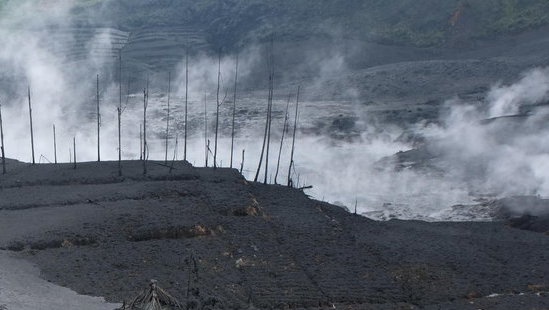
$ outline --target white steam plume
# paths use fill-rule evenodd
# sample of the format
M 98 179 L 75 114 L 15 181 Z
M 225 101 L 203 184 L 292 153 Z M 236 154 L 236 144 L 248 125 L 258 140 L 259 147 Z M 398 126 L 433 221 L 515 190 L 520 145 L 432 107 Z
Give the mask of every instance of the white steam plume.
M 301 105 L 294 182 L 299 175 L 301 185 L 314 185 L 310 193 L 316 198 L 333 202 L 338 201 L 352 209 L 356 198 L 359 212 L 388 211 L 401 217 L 444 218 L 444 211 L 454 204 L 469 203 L 480 196 L 501 196 L 523 194 L 549 195 L 549 139 L 544 139 L 549 133 L 545 125 L 548 113 L 539 106 L 531 116 L 501 118 L 489 121 L 483 119 L 514 114 L 547 100 L 549 78 L 548 69 L 537 69 L 527 73 L 514 85 L 495 85 L 488 94 L 484 105 L 450 100 L 451 112 L 441 120 L 443 125 L 423 127 L 418 125 L 416 131 L 426 137 L 429 150 L 437 155 L 432 165 L 440 170 L 416 170 L 408 168 L 396 172 L 393 166 L 380 167 L 379 160 L 396 152 L 410 150 L 412 146 L 395 140 L 403 131 L 393 127 L 367 125 L 368 111 L 352 87 L 340 89 L 350 100 L 344 102 L 316 101 L 303 101 Z M 1 74 L 4 87 L 0 91 L 4 120 L 7 156 L 30 161 L 30 148 L 26 94 L 27 83 L 31 86 L 35 119 L 36 155 L 53 159 L 51 126 L 55 123 L 58 131 L 58 158 L 67 162 L 73 135 L 77 138 L 79 160 L 95 160 L 96 152 L 95 121 L 95 75 L 101 75 L 102 135 L 102 159 L 117 159 L 116 107 L 118 103 L 118 86 L 116 76 L 117 61 L 112 52 L 122 34 L 112 29 L 95 30 L 82 47 L 86 52 L 77 57 L 72 54 L 81 42 L 68 31 L 75 24 L 70 18 L 74 2 L 56 1 L 45 7 L 35 7 L 35 1 L 17 1 L 4 8 L 0 32 L 0 62 L 5 69 Z M 204 107 L 203 96 L 206 91 L 209 125 L 209 139 L 213 141 L 215 94 L 217 79 L 217 55 L 197 54 L 189 58 L 189 161 L 198 166 L 204 165 Z M 239 84 L 236 142 L 234 167 L 239 167 L 241 151 L 246 150 L 244 175 L 254 175 L 259 158 L 268 90 L 252 91 Z M 139 159 L 139 124 L 141 120 L 142 98 L 140 93 L 129 95 L 127 103 L 125 86 L 123 92 L 123 159 Z M 221 109 L 219 165 L 228 166 L 230 139 L 230 123 L 234 62 L 234 54 L 222 58 L 221 98 L 227 93 L 227 101 Z M 167 86 L 157 81 L 150 98 L 149 111 L 151 159 L 163 159 L 164 150 L 163 143 Z M 344 57 L 333 51 L 311 56 L 312 61 L 301 66 L 316 76 L 303 93 L 311 92 L 348 70 Z M 173 155 L 175 135 L 179 137 L 178 159 L 182 158 L 184 83 L 184 55 L 172 76 L 172 116 L 169 154 Z M 283 90 L 275 89 L 272 150 L 277 150 L 288 92 L 292 90 L 295 102 L 295 85 L 285 84 Z M 264 52 L 255 46 L 241 52 L 239 74 L 242 79 L 257 79 L 257 66 L 262 66 Z M 290 139 L 285 140 L 278 183 L 286 184 Z M 333 122 L 339 115 L 344 119 L 351 119 L 352 132 L 334 133 Z M 270 181 L 274 175 L 277 153 L 271 154 Z M 146 82 L 140 80 L 134 89 L 142 88 Z M 167 76 L 167 71 L 151 77 Z M 267 74 L 261 77 L 267 82 Z

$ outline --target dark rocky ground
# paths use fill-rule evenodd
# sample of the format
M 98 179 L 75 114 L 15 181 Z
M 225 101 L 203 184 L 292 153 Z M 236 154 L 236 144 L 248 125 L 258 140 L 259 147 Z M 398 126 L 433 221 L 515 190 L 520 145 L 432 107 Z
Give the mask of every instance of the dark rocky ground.
M 19 257 L 37 264 L 45 279 L 85 294 L 105 297 L 110 301 L 120 302 L 134 296 L 152 278 L 173 295 L 199 309 L 296 308 L 383 309 L 548 309 L 549 241 L 547 234 L 512 228 L 506 221 L 486 223 L 429 223 L 417 221 L 399 221 L 377 222 L 350 213 L 339 207 L 310 199 L 300 191 L 276 185 L 264 185 L 247 181 L 233 169 L 196 168 L 177 161 L 172 172 L 160 162 L 149 162 L 147 175 L 142 175 L 142 162 L 123 162 L 123 177 L 117 177 L 117 162 L 80 163 L 75 171 L 70 164 L 33 166 L 10 161 L 8 174 L 0 178 L 0 247 Z

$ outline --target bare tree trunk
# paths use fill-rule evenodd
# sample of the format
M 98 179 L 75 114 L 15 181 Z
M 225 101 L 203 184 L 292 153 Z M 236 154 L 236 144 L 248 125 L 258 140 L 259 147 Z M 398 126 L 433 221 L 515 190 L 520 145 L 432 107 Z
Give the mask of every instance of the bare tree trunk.
M 147 164 L 146 166 L 147 158 L 147 150 L 146 129 L 146 113 L 147 105 L 148 89 L 144 89 L 143 94 L 144 94 L 143 111 L 143 174 L 147 174 Z M 148 86 L 148 80 L 147 82 L 147 88 Z
M 55 124 L 53 124 L 53 138 L 54 154 L 54 163 L 57 164 L 57 154 L 56 137 L 56 131 Z
M 232 119 L 231 145 L 230 164 L 230 168 L 233 168 L 233 160 L 234 148 L 235 126 L 236 104 L 237 88 L 238 70 L 239 60 L 239 56 L 237 53 L 236 57 L 235 68 L 234 89 Z
M 187 159 L 187 132 L 188 128 L 187 124 L 188 120 L 188 47 L 186 48 L 185 65 L 186 69 L 185 78 L 185 106 L 184 127 L 184 153 L 183 160 L 186 161 Z
M 240 174 L 242 174 L 244 163 L 245 153 L 245 149 L 243 149 L 242 152 L 242 159 L 240 167 Z
M 273 46 L 273 42 L 271 39 L 270 60 L 270 70 L 269 95 L 268 122 L 267 145 L 265 161 L 265 167 L 264 184 L 267 184 L 268 172 L 269 160 L 270 140 L 271 134 L 272 112 L 273 101 L 274 83 L 274 65 Z
M 204 138 L 205 158 L 205 167 L 208 167 L 208 149 L 207 140 L 208 142 L 207 136 L 208 138 L 207 131 L 207 95 L 205 91 L 204 96 Z
M 122 103 L 122 57 L 121 48 L 118 50 L 119 54 L 119 105 L 117 109 L 118 121 L 118 172 L 119 176 L 122 176 L 121 157 L 122 152 L 121 149 L 121 125 Z
M 175 145 L 173 154 L 172 161 L 170 166 L 169 173 L 171 174 L 173 170 L 175 162 L 177 158 L 178 140 L 178 134 L 176 133 L 175 141 Z
M 206 167 L 208 167 L 208 163 L 209 153 L 211 152 L 210 145 L 210 141 L 208 138 L 206 147 L 207 151 L 206 162 Z
M 28 100 L 29 110 L 30 128 L 31 144 L 32 160 L 32 164 L 35 164 L 35 159 L 34 144 L 33 125 L 32 111 L 31 98 L 30 86 L 28 86 Z
M 274 179 L 274 184 L 277 184 L 277 178 L 279 170 L 282 150 L 284 140 L 286 129 L 287 131 L 288 122 L 289 114 L 288 116 L 289 105 L 291 97 L 291 94 L 289 94 L 286 108 L 282 134 L 281 139 L 278 156 L 277 165 L 276 171 Z
M 142 131 L 142 124 L 140 124 L 139 141 L 140 139 L 140 151 L 139 149 L 140 156 L 140 160 L 143 160 L 143 148 Z
M 97 75 L 96 84 L 96 93 L 97 113 L 97 161 L 99 162 L 101 161 L 100 156 L 100 107 L 99 88 L 99 75 Z
M 121 114 L 122 112 L 120 107 L 117 108 L 118 124 L 118 175 L 121 176 L 122 176 L 121 157 Z
M 76 169 L 77 156 L 76 155 L 76 141 L 74 136 L 73 138 L 73 157 L 74 155 L 73 162 L 73 169 Z
M 254 180 L 254 182 L 257 182 L 262 165 L 267 139 L 269 128 L 270 121 L 271 97 L 271 89 L 272 71 L 272 67 L 270 64 L 272 51 L 270 50 L 267 56 L 268 65 L 269 71 L 269 82 L 268 86 L 269 88 L 268 95 L 266 119 L 266 123 L 264 133 L 264 135 L 260 159 Z M 266 173 L 267 175 L 267 171 L 266 169 Z
M 168 158 L 168 148 L 169 132 L 169 128 L 170 108 L 170 102 L 171 82 L 171 72 L 169 72 L 168 90 L 167 101 L 167 111 L 166 130 L 165 149 L 165 163 L 167 166 Z
M 271 125 L 272 107 L 272 101 L 269 94 L 269 102 L 267 112 L 267 133 L 266 138 L 267 142 L 266 142 L 265 163 L 265 164 L 264 184 L 267 184 L 268 169 L 269 161 L 270 138 Z
M 3 174 L 6 174 L 5 157 L 4 139 L 3 128 L 2 113 L 1 108 L 1 104 L 0 107 L 0 136 L 1 148 L 2 164 L 2 168 Z
M 122 71 L 122 57 L 121 48 L 118 50 L 119 54 L 119 108 L 122 110 Z
M 289 187 L 293 187 L 293 181 L 291 177 L 291 173 L 294 163 L 293 159 L 295 146 L 296 128 L 297 128 L 298 112 L 299 99 L 300 91 L 300 86 L 298 86 L 296 101 L 296 105 L 294 122 L 293 135 L 292 142 L 291 155 L 289 168 L 288 173 L 288 185 Z
M 219 98 L 221 73 L 220 69 L 221 55 L 221 51 L 219 51 L 218 58 L 218 72 L 217 87 L 216 108 L 216 119 L 215 132 L 214 153 L 213 161 L 214 169 L 217 168 L 217 154 L 218 138 L 219 116 L 219 112 L 220 102 Z

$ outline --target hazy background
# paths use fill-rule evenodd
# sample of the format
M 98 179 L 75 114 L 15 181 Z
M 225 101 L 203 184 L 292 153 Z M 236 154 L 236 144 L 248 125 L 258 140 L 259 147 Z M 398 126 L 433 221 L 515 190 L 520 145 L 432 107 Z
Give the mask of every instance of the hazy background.
M 221 57 L 221 98 L 227 97 L 220 110 L 219 166 L 229 167 L 232 106 L 236 56 L 239 60 L 234 167 L 239 168 L 245 151 L 243 175 L 252 180 L 258 165 L 267 104 L 268 69 L 266 60 L 271 38 L 274 42 L 275 82 L 269 182 L 273 183 L 287 100 L 290 96 L 289 118 L 293 125 L 297 86 L 302 87 L 293 178 L 301 186 L 314 185 L 307 193 L 318 199 L 335 202 L 377 218 L 486 219 L 485 215 L 457 214 L 452 205 L 469 204 L 510 195 L 548 195 L 546 106 L 549 86 L 547 22 L 549 9 L 544 1 L 308 1 L 69 1 L 0 1 L 0 90 L 7 156 L 27 162 L 31 161 L 27 93 L 30 85 L 33 108 L 36 160 L 41 163 L 53 161 L 53 124 L 57 131 L 57 160 L 71 161 L 73 136 L 77 142 L 78 161 L 96 160 L 96 75 L 99 79 L 101 114 L 101 155 L 103 160 L 117 159 L 116 109 L 122 84 L 122 159 L 140 159 L 139 125 L 142 121 L 143 90 L 149 79 L 148 133 L 149 159 L 163 160 L 168 98 L 168 77 L 171 73 L 169 142 L 168 159 L 183 159 L 185 76 L 185 54 L 189 57 L 188 160 L 195 166 L 205 165 L 205 140 L 210 140 L 213 153 L 218 61 Z M 286 184 L 292 128 L 290 124 L 284 142 L 278 183 Z M 120 49 L 122 76 L 118 73 Z

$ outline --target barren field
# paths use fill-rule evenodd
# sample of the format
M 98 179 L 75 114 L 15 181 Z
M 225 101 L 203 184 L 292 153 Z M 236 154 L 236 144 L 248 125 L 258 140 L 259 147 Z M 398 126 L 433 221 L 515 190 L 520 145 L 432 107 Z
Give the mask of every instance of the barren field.
M 33 165 L 12 162 L 7 173 L 0 181 L 2 200 L 0 204 L 0 245 L 4 255 L 25 259 L 37 265 L 45 279 L 85 295 L 104 296 L 108 301 L 119 303 L 132 297 L 145 287 L 149 279 L 157 279 L 162 287 L 184 302 L 197 309 L 286 308 L 322 308 L 335 306 L 341 309 L 439 309 L 517 308 L 536 309 L 547 307 L 549 240 L 545 234 L 511 228 L 506 222 L 476 223 L 432 223 L 394 220 L 379 223 L 350 213 L 339 207 L 309 199 L 302 191 L 279 186 L 248 182 L 233 169 L 196 168 L 182 162 L 176 162 L 172 170 L 162 162 L 148 162 L 148 173 L 143 175 L 141 161 L 124 161 L 122 165 L 123 177 L 118 176 L 116 162 L 79 163 L 75 170 L 71 164 L 51 164 Z M 0 302 L 15 310 L 8 294 L 8 300 Z M 9 286 L 0 288 L 0 292 L 10 290 Z

